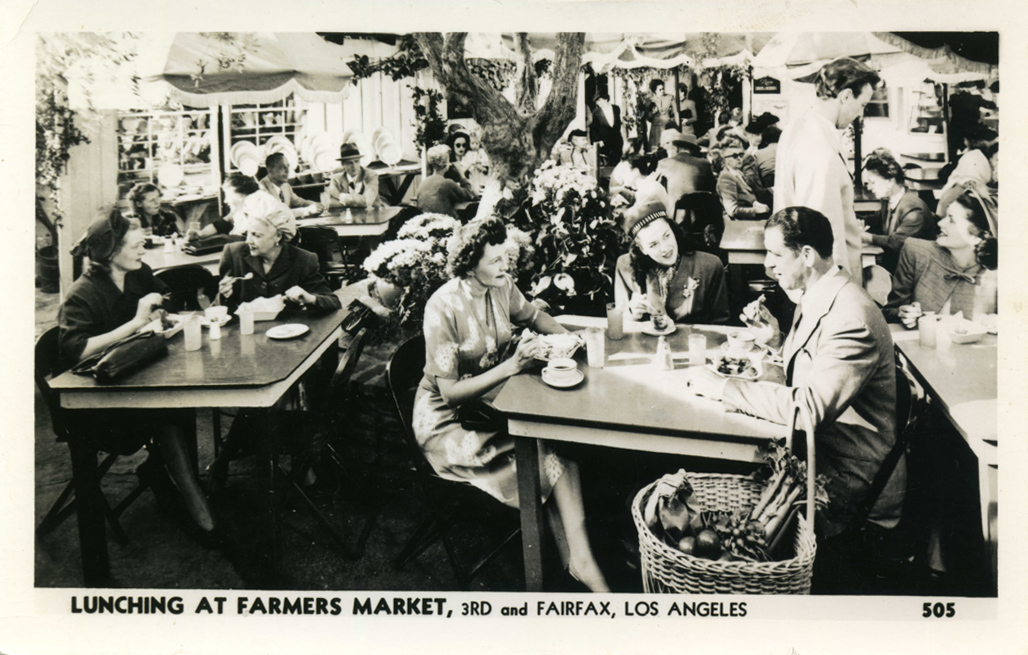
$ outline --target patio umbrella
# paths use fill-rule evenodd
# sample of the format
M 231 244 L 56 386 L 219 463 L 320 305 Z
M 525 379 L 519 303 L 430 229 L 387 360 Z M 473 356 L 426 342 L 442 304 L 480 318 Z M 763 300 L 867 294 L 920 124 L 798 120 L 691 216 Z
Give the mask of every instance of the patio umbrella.
M 345 63 L 357 55 L 383 57 L 395 51 L 394 47 L 375 40 L 348 39 L 341 45 L 331 43 L 314 33 L 177 33 L 168 48 L 160 73 L 149 77 L 150 82 L 162 82 L 168 85 L 172 98 L 190 106 L 213 106 L 219 104 L 246 104 L 275 102 L 292 94 L 311 102 L 342 102 L 353 73 Z

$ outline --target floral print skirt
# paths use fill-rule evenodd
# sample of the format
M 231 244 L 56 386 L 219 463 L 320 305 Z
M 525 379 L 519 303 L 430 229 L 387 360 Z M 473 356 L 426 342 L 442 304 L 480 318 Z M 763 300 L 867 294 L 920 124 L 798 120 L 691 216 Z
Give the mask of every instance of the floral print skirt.
M 412 422 L 415 435 L 427 460 L 441 478 L 465 482 L 479 488 L 508 506 L 519 508 L 518 486 L 513 437 L 503 433 L 469 430 L 462 428 L 454 409 L 448 406 L 439 394 L 422 386 L 416 396 Z M 539 456 L 541 496 L 544 503 L 565 469 L 565 460 L 550 449 L 542 440 L 539 445 Z

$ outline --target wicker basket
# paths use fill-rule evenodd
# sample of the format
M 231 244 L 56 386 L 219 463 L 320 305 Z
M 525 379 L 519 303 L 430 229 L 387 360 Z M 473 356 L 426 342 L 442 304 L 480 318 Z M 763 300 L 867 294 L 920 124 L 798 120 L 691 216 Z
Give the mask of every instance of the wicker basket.
M 644 591 L 648 593 L 741 594 L 809 594 L 816 546 L 811 523 L 801 513 L 794 523 L 794 554 L 791 559 L 769 562 L 729 561 L 715 561 L 688 555 L 666 544 L 651 531 L 643 519 L 643 509 L 656 486 L 656 482 L 641 489 L 634 500 L 631 510 L 638 534 Z M 699 510 L 748 511 L 754 507 L 764 487 L 746 476 L 721 474 L 690 474 L 689 480 L 693 488 L 693 495 Z M 813 474 L 808 479 L 807 517 L 813 516 Z M 814 472 L 812 439 L 808 437 L 809 472 Z
M 809 594 L 816 545 L 814 537 L 802 516 L 795 524 L 794 558 L 774 562 L 714 561 L 685 554 L 663 542 L 646 526 L 641 512 L 655 487 L 654 483 L 643 488 L 637 495 L 632 506 L 632 514 L 638 533 L 644 590 L 648 593 L 739 594 Z M 689 480 L 693 487 L 694 497 L 700 510 L 747 510 L 752 508 L 759 498 L 762 487 L 745 476 L 712 474 L 690 474 Z

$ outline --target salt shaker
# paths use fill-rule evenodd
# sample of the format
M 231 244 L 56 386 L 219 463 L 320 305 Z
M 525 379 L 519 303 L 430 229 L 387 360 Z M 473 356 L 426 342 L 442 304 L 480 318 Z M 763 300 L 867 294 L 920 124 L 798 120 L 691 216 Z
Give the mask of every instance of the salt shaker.
M 210 323 L 209 334 L 209 340 L 217 340 L 221 339 L 221 326 L 217 319 L 215 319 Z
M 665 336 L 658 337 L 657 351 L 653 361 L 654 367 L 660 370 L 671 370 L 673 365 L 670 348 Z

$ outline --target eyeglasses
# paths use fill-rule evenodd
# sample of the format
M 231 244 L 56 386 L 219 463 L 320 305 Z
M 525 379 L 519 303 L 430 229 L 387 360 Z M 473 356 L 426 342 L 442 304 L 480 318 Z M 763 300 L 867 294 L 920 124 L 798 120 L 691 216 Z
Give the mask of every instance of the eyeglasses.
M 727 160 L 732 159 L 739 159 L 743 158 L 744 154 L 742 153 L 735 153 L 731 154 L 727 154 L 723 155 L 723 159 Z

